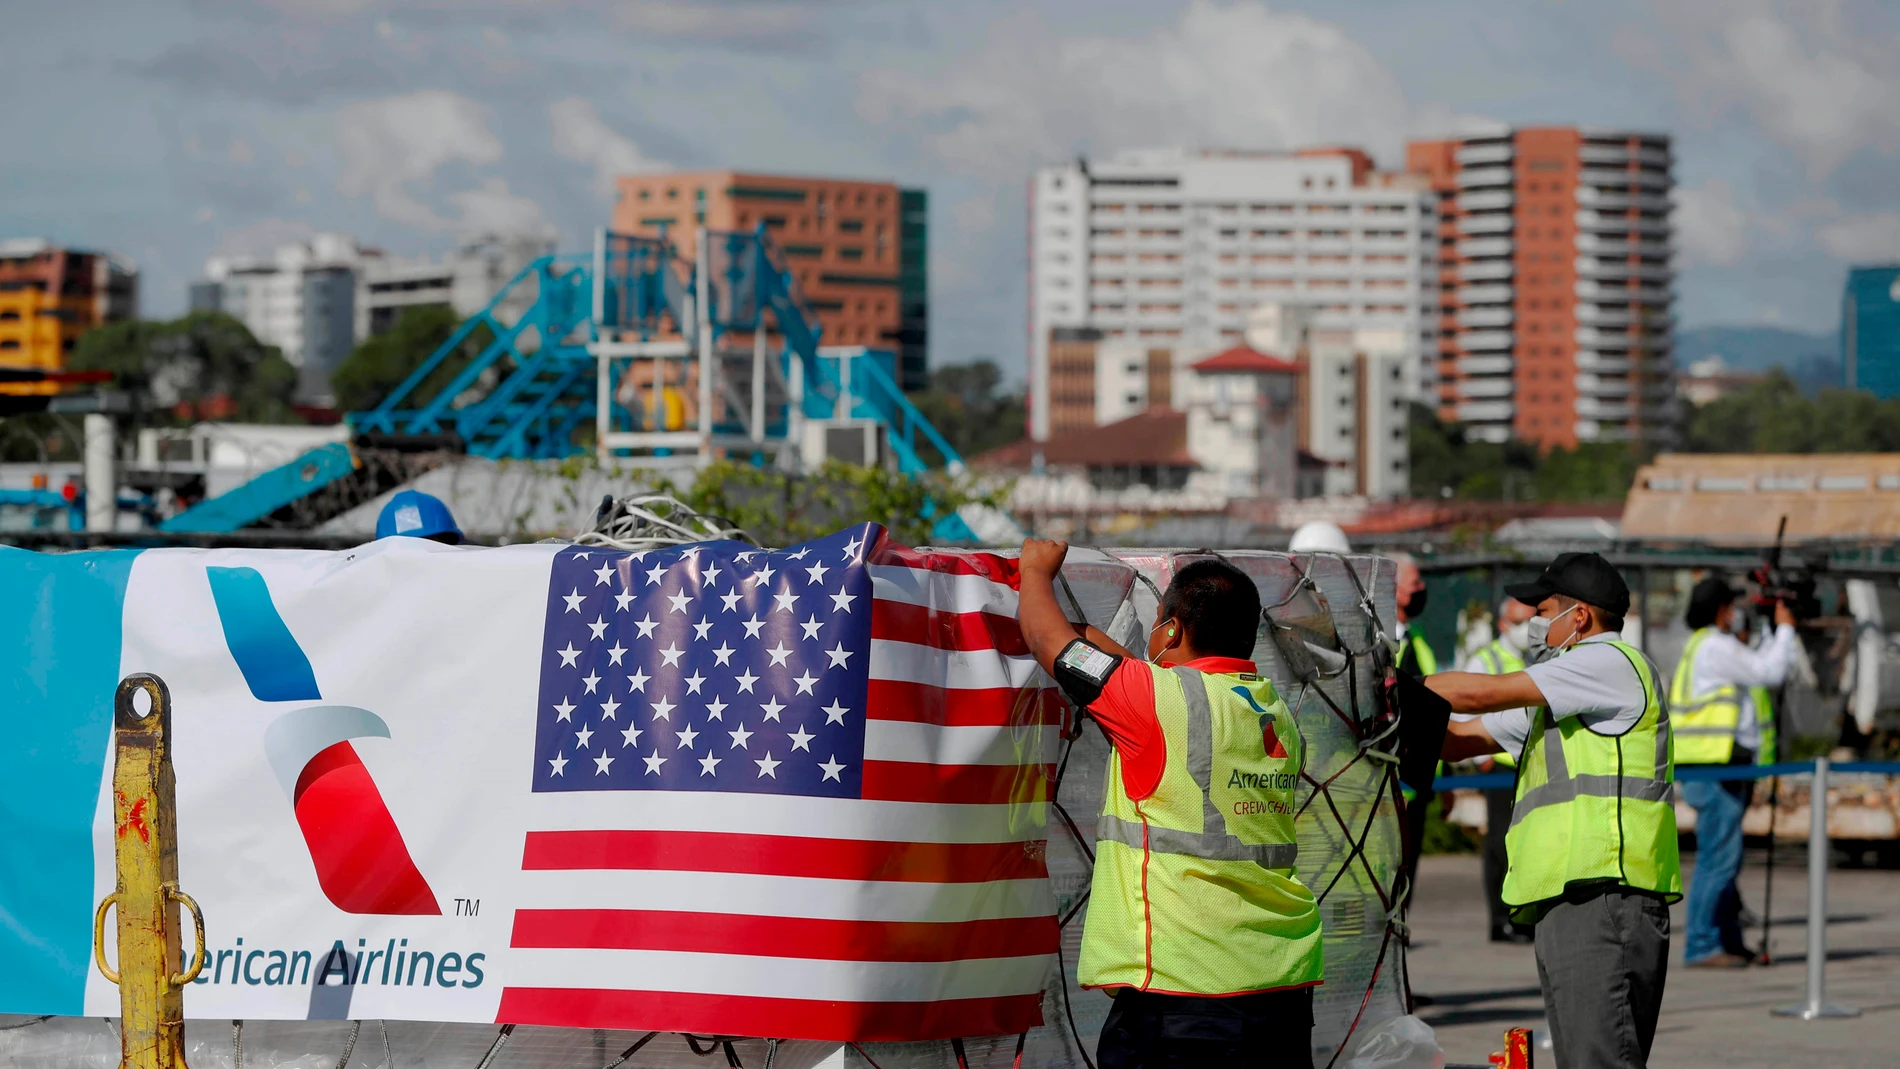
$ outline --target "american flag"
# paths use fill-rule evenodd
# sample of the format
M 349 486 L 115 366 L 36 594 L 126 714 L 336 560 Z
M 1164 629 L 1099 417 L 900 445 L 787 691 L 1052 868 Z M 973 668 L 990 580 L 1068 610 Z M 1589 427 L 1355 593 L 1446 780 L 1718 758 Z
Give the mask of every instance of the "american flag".
M 534 812 L 523 861 L 523 892 L 511 932 L 510 977 L 497 1018 L 507 1022 L 836 1040 L 914 1039 L 1015 1033 L 1036 1025 L 1058 934 L 1045 863 L 1047 804 L 1063 706 L 1026 651 L 1016 619 L 1018 575 L 1015 562 L 985 554 L 913 552 L 869 523 L 783 551 L 720 541 L 638 554 L 577 547 L 555 557 L 548 596 L 532 782 Z M 603 824 L 590 791 L 623 792 L 616 818 Z

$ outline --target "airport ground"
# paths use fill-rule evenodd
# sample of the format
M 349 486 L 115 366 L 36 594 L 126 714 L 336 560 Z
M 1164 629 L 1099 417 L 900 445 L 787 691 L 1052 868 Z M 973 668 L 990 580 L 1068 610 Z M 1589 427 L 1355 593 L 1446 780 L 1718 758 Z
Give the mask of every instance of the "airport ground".
M 1900 1063 L 1900 870 L 1836 868 L 1830 872 L 1827 978 L 1829 999 L 1861 1008 L 1858 1019 L 1809 1022 L 1770 1015 L 1771 1008 L 1801 1002 L 1805 986 L 1807 890 L 1804 845 L 1779 849 L 1773 888 L 1772 965 L 1734 970 L 1687 969 L 1680 965 L 1683 905 L 1672 909 L 1672 953 L 1664 1006 L 1650 1064 L 1671 1069 L 1827 1067 L 1831 1069 L 1887 1069 Z M 1410 961 L 1414 991 L 1433 1000 L 1417 1012 L 1436 1030 L 1448 1064 L 1485 1065 L 1488 1053 L 1502 1049 L 1503 1031 L 1513 1026 L 1543 1027 L 1537 971 L 1531 947 L 1490 943 L 1477 855 L 1441 855 L 1422 858 Z M 1762 910 L 1766 850 L 1749 849 L 1742 877 L 1743 895 L 1750 909 Z M 1685 856 L 1685 879 L 1694 862 Z

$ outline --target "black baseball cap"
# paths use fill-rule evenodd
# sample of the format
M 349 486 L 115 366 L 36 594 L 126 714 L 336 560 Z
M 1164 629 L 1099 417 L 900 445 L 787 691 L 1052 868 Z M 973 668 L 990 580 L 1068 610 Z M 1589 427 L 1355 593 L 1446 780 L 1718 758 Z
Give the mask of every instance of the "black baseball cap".
M 1532 582 L 1507 585 L 1504 592 L 1514 599 L 1535 606 L 1552 595 L 1567 596 L 1616 616 L 1626 616 L 1630 603 L 1629 589 L 1617 569 L 1601 556 L 1592 552 L 1567 552 L 1560 555 Z

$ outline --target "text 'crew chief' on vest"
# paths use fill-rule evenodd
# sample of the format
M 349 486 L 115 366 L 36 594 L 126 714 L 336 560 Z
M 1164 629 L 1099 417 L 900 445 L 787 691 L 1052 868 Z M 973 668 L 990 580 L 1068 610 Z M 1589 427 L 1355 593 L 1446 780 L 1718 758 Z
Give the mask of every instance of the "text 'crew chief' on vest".
M 1548 647 L 1550 657 L 1523 670 L 1496 676 L 1452 671 L 1425 680 L 1458 713 L 1487 714 L 1449 725 L 1441 755 L 1451 761 L 1502 751 L 1517 755 L 1515 798 L 1507 840 L 1508 867 L 1502 895 L 1517 923 L 1535 923 L 1535 950 L 1557 1069 L 1635 1069 L 1646 1065 L 1662 1001 L 1670 931 L 1668 904 L 1681 898 L 1668 702 L 1655 667 L 1642 652 L 1618 639 L 1630 601 L 1628 588 L 1613 566 L 1594 553 L 1564 553 L 1533 582 L 1506 587 L 1509 596 L 1537 607 L 1532 642 Z
M 1090 712 L 1112 745 L 1097 830 L 1097 851 L 1078 973 L 1083 986 L 1113 990 L 1115 1000 L 1097 1046 L 1100 1069 L 1161 1069 L 1172 1066 L 1307 1067 L 1311 1064 L 1312 990 L 1322 976 L 1321 924 L 1313 895 L 1297 878 L 1294 787 L 1302 765 L 1303 743 L 1287 707 L 1250 659 L 1261 619 L 1259 592 L 1250 578 L 1223 560 L 1196 561 L 1177 572 L 1161 600 L 1144 660 L 1096 629 L 1070 623 L 1056 601 L 1053 582 L 1066 553 L 1066 543 L 1029 539 L 1022 548 L 1019 617 L 1027 648 L 1076 704 Z

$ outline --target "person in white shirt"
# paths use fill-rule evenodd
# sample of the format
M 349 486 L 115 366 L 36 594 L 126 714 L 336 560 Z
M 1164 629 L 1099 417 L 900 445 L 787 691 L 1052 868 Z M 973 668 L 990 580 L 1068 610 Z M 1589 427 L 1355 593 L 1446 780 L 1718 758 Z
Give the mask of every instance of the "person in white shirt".
M 1776 688 L 1784 682 L 1794 659 L 1796 638 L 1792 614 L 1784 604 L 1775 605 L 1775 632 L 1758 650 L 1747 647 L 1736 636 L 1743 623 L 1737 591 L 1720 578 L 1710 577 L 1693 588 L 1685 618 L 1693 633 L 1677 667 L 1670 694 L 1677 766 L 1755 764 L 1763 743 L 1752 687 Z M 1753 780 L 1685 781 L 1679 785 L 1684 802 L 1696 810 L 1697 859 L 1688 894 L 1684 962 L 1691 967 L 1735 968 L 1749 965 L 1755 958 L 1742 941 L 1740 896 L 1735 883 L 1742 859 L 1742 820 L 1753 786 Z

